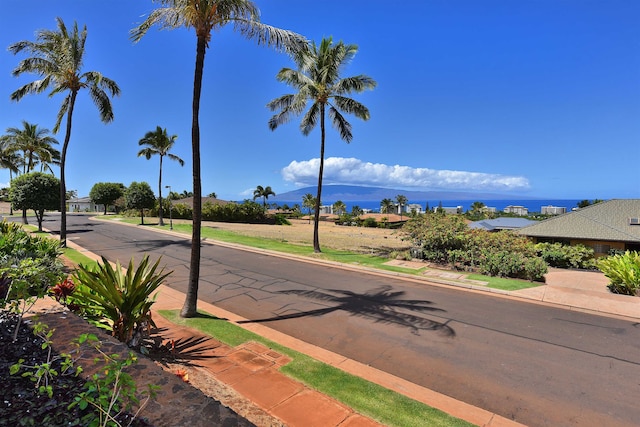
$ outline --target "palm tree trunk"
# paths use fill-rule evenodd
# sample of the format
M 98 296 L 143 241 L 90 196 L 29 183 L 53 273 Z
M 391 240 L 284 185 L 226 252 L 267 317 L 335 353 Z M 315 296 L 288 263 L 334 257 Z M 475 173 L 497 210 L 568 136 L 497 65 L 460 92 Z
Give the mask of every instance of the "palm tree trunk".
M 203 36 L 198 36 L 197 43 L 197 50 L 194 77 L 194 87 L 192 107 L 192 139 L 193 173 L 193 210 L 191 251 L 189 280 L 185 302 L 180 313 L 181 317 L 194 317 L 197 313 L 197 304 L 200 268 L 201 240 L 202 202 L 200 159 L 200 143 L 199 112 L 203 72 L 204 62 L 206 50 L 206 38 Z
M 315 203 L 314 222 L 314 234 L 313 241 L 315 254 L 321 252 L 319 241 L 319 219 L 321 199 L 322 185 L 324 162 L 325 138 L 325 107 L 322 103 L 320 117 L 321 139 L 320 162 L 318 179 L 317 194 Z
M 66 156 L 71 134 L 72 122 L 72 116 L 77 92 L 72 90 L 70 97 L 70 100 L 67 113 L 67 121 L 66 132 L 61 155 L 60 168 L 60 210 L 61 214 L 60 237 L 60 241 L 61 247 L 66 248 L 66 189 L 65 172 Z
M 159 184 L 159 208 L 158 212 L 159 218 L 159 226 L 164 226 L 163 217 L 162 195 L 162 170 L 163 156 L 164 155 L 160 154 L 160 164 L 159 181 L 158 186 Z

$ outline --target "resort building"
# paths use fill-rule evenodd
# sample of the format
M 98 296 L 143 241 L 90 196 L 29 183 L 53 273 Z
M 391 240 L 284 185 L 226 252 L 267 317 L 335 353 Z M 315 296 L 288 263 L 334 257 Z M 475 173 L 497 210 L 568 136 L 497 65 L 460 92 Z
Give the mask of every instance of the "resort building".
M 517 215 L 522 216 L 527 216 L 528 214 L 528 208 L 527 208 L 523 206 L 516 206 L 510 205 L 506 207 L 505 207 L 503 211 L 504 213 L 508 213 Z
M 566 207 L 558 207 L 550 205 L 546 206 L 542 206 L 541 209 L 541 214 L 552 215 L 558 215 L 566 213 L 567 210 Z

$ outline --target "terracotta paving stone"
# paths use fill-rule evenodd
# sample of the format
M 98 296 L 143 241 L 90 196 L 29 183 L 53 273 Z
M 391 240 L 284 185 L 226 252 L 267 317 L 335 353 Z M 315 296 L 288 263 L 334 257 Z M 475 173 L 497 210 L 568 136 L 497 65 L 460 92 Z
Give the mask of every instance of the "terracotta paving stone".
M 266 368 L 274 366 L 273 362 L 266 359 L 252 352 L 247 350 L 242 349 L 231 353 L 226 357 L 235 363 L 241 364 L 248 369 L 254 372 Z
M 229 360 L 225 357 L 216 357 L 208 359 L 197 361 L 198 366 L 205 368 L 210 372 L 214 374 L 218 374 L 237 365 L 233 362 Z
M 267 410 L 288 399 L 305 388 L 303 385 L 272 369 L 265 369 L 243 378 L 231 385 L 234 389 L 263 408 Z
M 267 353 L 272 350 L 264 345 L 259 343 L 258 343 L 252 341 L 245 344 L 241 346 L 241 347 L 245 349 L 261 355 Z
M 337 427 L 382 427 L 383 425 L 369 418 L 367 418 L 358 414 L 353 414 Z
M 244 367 L 233 364 L 227 369 L 217 373 L 215 375 L 219 380 L 235 388 L 235 384 L 244 379 L 252 375 L 253 372 L 248 369 Z
M 339 425 L 350 416 L 352 412 L 347 408 L 334 400 L 327 397 L 315 391 L 307 389 L 293 396 L 270 410 L 275 415 L 289 425 L 294 426 L 316 427 L 335 426 Z

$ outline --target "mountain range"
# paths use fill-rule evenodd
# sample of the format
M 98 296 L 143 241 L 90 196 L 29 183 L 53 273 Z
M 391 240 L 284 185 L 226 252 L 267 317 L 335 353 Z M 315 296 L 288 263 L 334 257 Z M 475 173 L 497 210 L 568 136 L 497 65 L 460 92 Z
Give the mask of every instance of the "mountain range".
M 517 198 L 522 200 L 525 199 L 533 199 L 532 197 L 489 193 L 458 192 L 436 191 L 413 191 L 376 187 L 351 186 L 347 185 L 327 185 L 322 188 L 322 195 L 323 203 L 340 200 L 344 202 L 361 201 L 374 201 L 378 202 L 386 198 L 395 200 L 397 195 L 404 195 L 409 201 L 414 200 L 500 200 Z M 317 191 L 317 187 L 313 186 L 278 194 L 269 198 L 269 202 L 300 202 L 304 196 L 309 193 L 315 197 Z

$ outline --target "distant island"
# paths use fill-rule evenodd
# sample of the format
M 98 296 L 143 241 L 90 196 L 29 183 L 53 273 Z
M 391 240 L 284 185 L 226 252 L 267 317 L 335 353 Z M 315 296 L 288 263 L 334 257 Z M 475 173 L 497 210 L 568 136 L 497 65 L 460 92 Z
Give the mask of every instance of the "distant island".
M 530 199 L 533 200 L 538 198 L 520 195 L 509 194 L 511 195 L 488 193 L 458 192 L 436 191 L 413 191 L 376 187 L 353 186 L 347 185 L 327 185 L 322 187 L 322 200 L 335 201 L 340 200 L 344 202 L 361 201 L 366 201 L 379 202 L 386 198 L 394 200 L 398 194 L 406 196 L 409 201 L 414 200 L 506 200 L 516 198 L 520 200 Z M 285 202 L 298 201 L 302 200 L 303 196 L 309 193 L 315 197 L 317 191 L 317 187 L 313 186 L 278 194 L 269 198 L 269 202 Z

